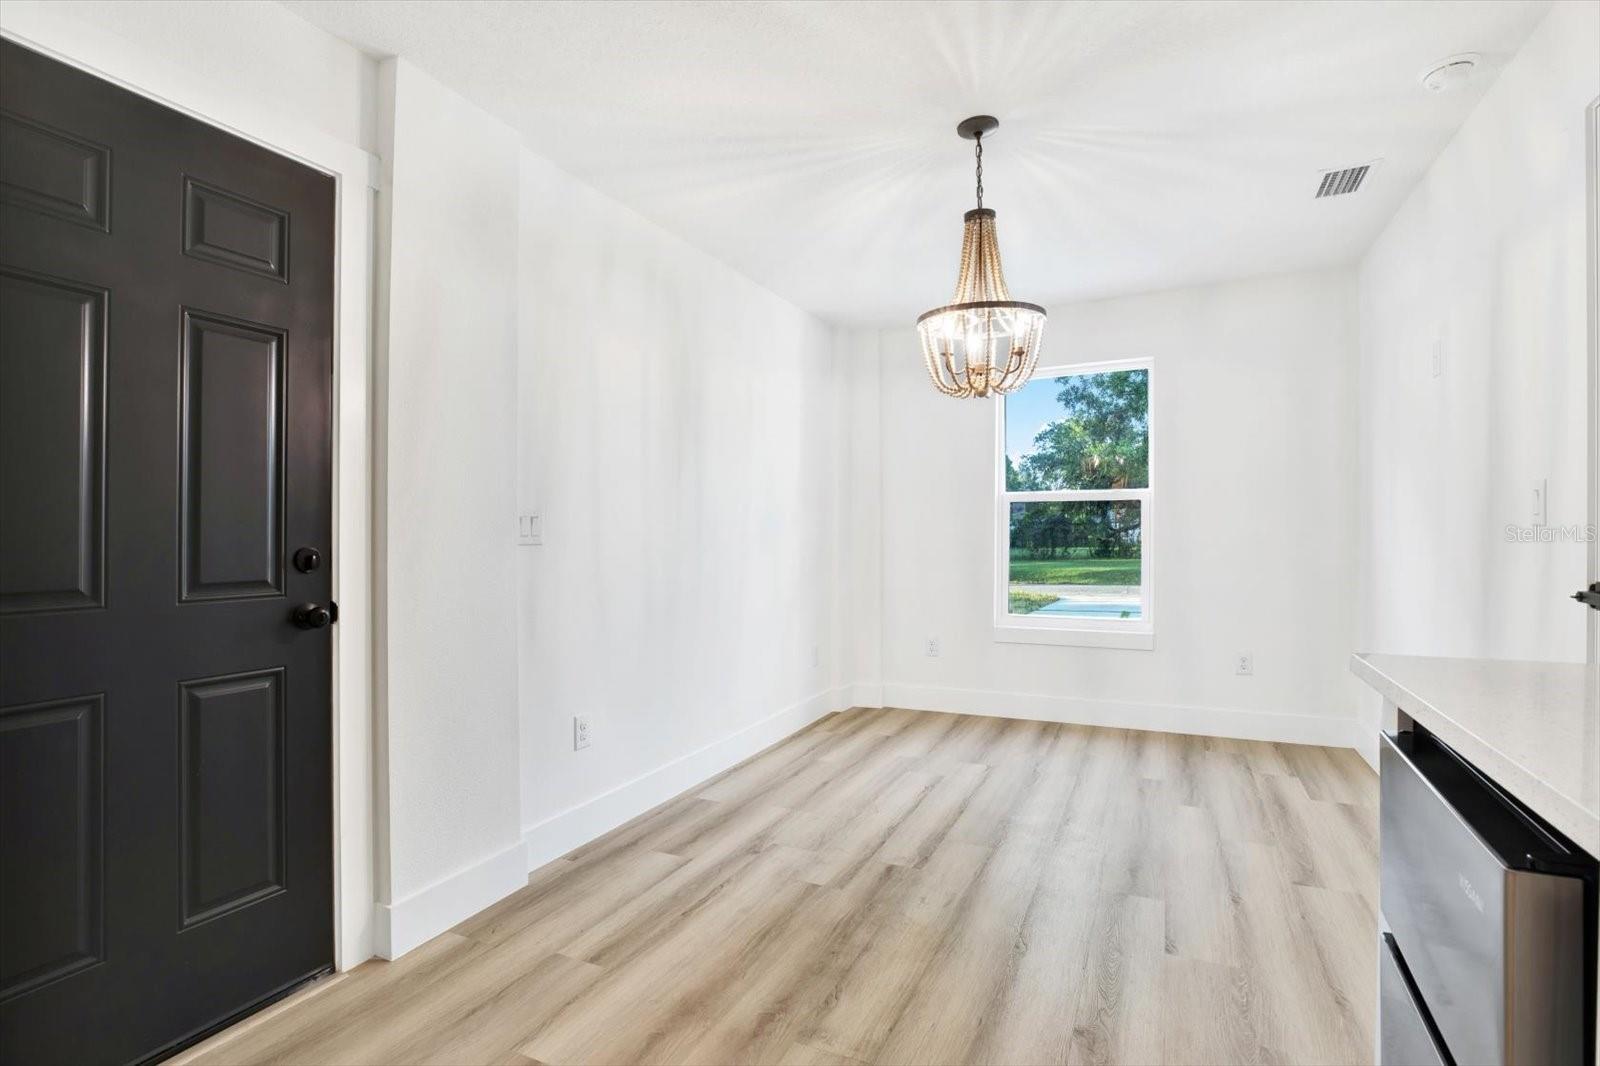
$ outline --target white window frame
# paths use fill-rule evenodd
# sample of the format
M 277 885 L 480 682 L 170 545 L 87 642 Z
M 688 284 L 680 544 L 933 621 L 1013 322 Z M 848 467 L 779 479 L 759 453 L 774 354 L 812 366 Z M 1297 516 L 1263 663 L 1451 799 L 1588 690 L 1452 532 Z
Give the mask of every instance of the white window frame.
M 1149 439 L 1149 478 L 1145 488 L 1114 490 L 1065 490 L 1008 492 L 1005 482 L 1005 398 L 995 404 L 995 503 L 994 640 L 1002 642 L 1152 650 L 1155 630 L 1154 563 L 1155 490 L 1156 486 L 1155 423 L 1156 386 L 1153 359 L 1146 357 L 1049 366 L 1037 369 L 1030 380 L 1143 369 L 1149 373 L 1147 420 Z M 1088 502 L 1129 500 L 1141 503 L 1141 618 L 1135 619 L 1045 617 L 1009 613 L 1010 504 L 1017 502 Z

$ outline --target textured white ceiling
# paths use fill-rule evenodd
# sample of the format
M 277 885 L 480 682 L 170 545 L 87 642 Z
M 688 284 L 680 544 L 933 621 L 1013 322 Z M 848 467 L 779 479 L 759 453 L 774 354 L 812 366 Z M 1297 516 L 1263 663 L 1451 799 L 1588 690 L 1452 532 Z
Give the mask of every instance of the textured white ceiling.
M 400 54 L 518 129 L 530 147 L 808 310 L 837 321 L 905 321 L 948 298 L 956 274 L 962 212 L 972 205 L 971 144 L 954 136 L 955 122 L 973 113 L 994 113 L 1004 124 L 986 148 L 986 205 L 995 208 L 1013 296 L 1048 303 L 1355 261 L 1549 6 L 1522 2 L 949 2 L 578 2 L 285 0 L 296 13 L 378 55 Z M 1417 81 L 1430 62 L 1466 50 L 1483 54 L 1478 77 L 1462 91 L 1432 96 Z M 1358 195 L 1314 201 L 1320 170 L 1382 159 Z

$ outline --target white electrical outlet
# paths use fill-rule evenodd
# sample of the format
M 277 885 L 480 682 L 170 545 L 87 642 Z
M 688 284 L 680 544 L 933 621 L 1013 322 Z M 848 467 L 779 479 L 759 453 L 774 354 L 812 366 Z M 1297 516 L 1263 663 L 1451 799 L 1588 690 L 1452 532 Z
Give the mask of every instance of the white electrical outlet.
M 1253 654 L 1245 652 L 1236 655 L 1235 666 L 1235 673 L 1240 676 L 1253 676 Z
M 573 717 L 573 742 L 574 750 L 581 750 L 589 747 L 592 739 L 590 722 L 587 715 L 579 715 Z
M 1538 527 L 1547 525 L 1548 521 L 1548 482 L 1546 478 L 1537 478 L 1533 480 L 1532 495 L 1532 525 Z
M 925 653 L 927 657 L 939 657 L 941 653 L 940 642 L 937 637 L 927 639 Z

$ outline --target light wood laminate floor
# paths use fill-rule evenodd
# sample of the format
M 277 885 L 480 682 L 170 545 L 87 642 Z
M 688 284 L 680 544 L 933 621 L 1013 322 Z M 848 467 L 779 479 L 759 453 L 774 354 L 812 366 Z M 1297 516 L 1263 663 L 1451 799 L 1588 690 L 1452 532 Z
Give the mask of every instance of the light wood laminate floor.
M 838 713 L 534 873 L 527 887 L 393 963 L 371 962 L 305 991 L 193 1050 L 184 1060 L 202 1063 L 1145 1063 L 1370 1062 L 1373 1039 L 1376 897 L 1376 778 L 1354 752 L 1342 750 L 887 709 Z

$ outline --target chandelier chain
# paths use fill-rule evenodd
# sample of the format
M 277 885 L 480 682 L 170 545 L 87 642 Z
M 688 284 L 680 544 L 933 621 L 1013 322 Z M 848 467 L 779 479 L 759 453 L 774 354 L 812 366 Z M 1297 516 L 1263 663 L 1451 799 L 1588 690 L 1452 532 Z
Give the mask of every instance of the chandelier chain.
M 983 160 L 982 131 L 976 133 L 975 142 L 976 172 L 976 191 L 977 207 L 982 210 L 983 202 Z

